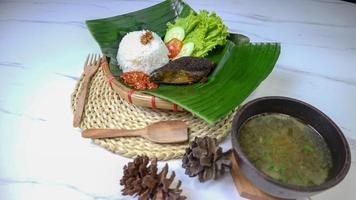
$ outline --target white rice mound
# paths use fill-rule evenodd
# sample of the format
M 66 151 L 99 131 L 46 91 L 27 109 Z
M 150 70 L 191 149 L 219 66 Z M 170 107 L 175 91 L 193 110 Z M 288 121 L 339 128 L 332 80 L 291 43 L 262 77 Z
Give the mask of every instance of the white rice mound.
M 168 54 L 169 52 L 167 48 L 162 40 L 156 33 L 152 32 L 153 38 L 149 43 L 145 45 L 141 43 L 141 36 L 146 33 L 146 29 L 142 31 L 136 31 L 128 33 L 124 36 L 119 46 L 117 58 L 119 65 L 123 72 L 140 71 L 149 74 L 153 71 L 163 66 L 169 62 Z

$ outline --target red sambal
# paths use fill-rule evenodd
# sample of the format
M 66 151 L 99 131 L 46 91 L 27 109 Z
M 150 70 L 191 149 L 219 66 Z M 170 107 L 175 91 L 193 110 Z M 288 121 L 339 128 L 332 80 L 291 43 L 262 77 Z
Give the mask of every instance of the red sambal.
M 121 74 L 120 77 L 124 82 L 126 84 L 136 90 L 153 89 L 159 88 L 158 87 L 159 85 L 153 82 L 151 82 L 148 75 L 142 72 L 138 71 L 135 71 L 131 72 L 126 72 Z

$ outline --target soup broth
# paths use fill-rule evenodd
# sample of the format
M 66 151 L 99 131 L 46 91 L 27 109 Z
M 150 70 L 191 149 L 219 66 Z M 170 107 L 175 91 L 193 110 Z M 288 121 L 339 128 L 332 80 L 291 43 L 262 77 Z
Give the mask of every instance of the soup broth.
M 319 185 L 323 183 L 327 180 L 332 164 L 332 160 L 330 151 L 323 137 L 312 127 L 291 116 L 277 113 L 265 113 L 253 117 L 247 120 L 241 127 L 239 131 L 238 140 L 242 151 L 248 159 L 255 167 L 274 179 L 280 182 L 302 187 Z

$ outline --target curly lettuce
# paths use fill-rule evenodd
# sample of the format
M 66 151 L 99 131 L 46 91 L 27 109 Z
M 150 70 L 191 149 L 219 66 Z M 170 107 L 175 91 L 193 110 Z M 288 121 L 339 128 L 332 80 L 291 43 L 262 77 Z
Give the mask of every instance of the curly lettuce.
M 207 11 L 203 10 L 198 13 L 191 12 L 187 17 L 183 18 L 178 18 L 173 25 L 173 23 L 167 23 L 167 31 L 174 27 L 179 26 L 183 28 L 185 32 L 185 37 L 183 41 L 184 45 L 189 42 L 194 42 L 194 48 L 192 56 L 199 57 L 203 57 L 207 56 L 209 52 L 217 46 L 221 45 L 225 45 L 227 42 L 227 38 L 229 34 L 227 28 L 224 24 L 221 18 L 217 16 L 215 12 L 210 13 Z

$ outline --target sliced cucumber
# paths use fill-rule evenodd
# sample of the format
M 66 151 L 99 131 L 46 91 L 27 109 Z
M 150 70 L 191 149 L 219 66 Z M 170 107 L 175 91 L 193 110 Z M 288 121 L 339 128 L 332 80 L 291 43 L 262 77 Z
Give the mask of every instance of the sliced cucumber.
M 193 42 L 189 42 L 185 44 L 184 44 L 181 50 L 177 56 L 174 58 L 178 58 L 182 57 L 187 56 L 193 55 L 192 54 L 194 50 L 194 46 L 195 46 Z
M 185 36 L 185 32 L 183 28 L 179 26 L 175 26 L 177 27 L 174 27 L 168 30 L 165 36 L 164 41 L 166 43 L 168 42 L 174 38 L 179 39 L 177 40 L 183 41 L 183 40 Z

